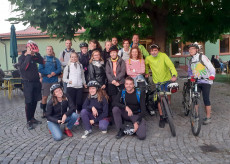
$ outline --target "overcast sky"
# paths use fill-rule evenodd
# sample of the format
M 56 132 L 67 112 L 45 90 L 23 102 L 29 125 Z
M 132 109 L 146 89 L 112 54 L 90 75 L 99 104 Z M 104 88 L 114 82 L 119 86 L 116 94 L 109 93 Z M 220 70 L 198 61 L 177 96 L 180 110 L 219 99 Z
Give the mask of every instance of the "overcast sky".
M 11 17 L 14 17 L 18 14 L 14 13 L 11 13 L 11 12 L 13 8 L 8 0 L 0 0 L 1 1 L 0 8 L 0 33 L 6 33 L 10 32 L 10 28 L 11 26 L 10 22 L 9 22 L 5 20 Z M 17 31 L 19 30 L 23 30 L 27 28 L 29 26 L 27 25 L 28 26 L 23 26 L 21 22 L 20 24 L 15 24 L 15 27 Z

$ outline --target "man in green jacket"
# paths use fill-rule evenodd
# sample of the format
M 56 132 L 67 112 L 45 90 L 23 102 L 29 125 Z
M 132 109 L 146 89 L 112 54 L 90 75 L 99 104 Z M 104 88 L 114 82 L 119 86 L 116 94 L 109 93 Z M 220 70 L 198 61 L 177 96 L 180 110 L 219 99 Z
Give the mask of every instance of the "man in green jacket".
M 134 34 L 132 39 L 133 43 L 130 45 L 131 49 L 133 47 L 138 47 L 139 48 L 141 52 L 144 57 L 145 58 L 150 55 L 149 54 L 148 52 L 143 45 L 139 44 L 139 35 L 138 34 Z
M 163 90 L 168 91 L 167 87 L 169 83 L 168 81 L 172 81 L 172 82 L 176 81 L 177 77 L 177 72 L 174 66 L 174 65 L 170 59 L 166 54 L 159 51 L 160 47 L 156 44 L 152 44 L 150 47 L 150 53 L 151 55 L 146 57 L 145 62 L 146 69 L 145 74 L 146 72 L 146 77 L 149 77 L 149 68 L 151 69 L 152 73 L 152 78 L 154 83 L 156 84 L 160 82 L 166 82 L 165 84 L 161 85 L 161 90 Z M 159 126 L 160 128 L 164 128 L 165 124 L 165 120 L 163 119 L 161 107 L 159 101 L 158 105 L 158 109 L 160 114 L 160 119 Z M 171 98 L 169 94 L 168 98 L 170 103 Z

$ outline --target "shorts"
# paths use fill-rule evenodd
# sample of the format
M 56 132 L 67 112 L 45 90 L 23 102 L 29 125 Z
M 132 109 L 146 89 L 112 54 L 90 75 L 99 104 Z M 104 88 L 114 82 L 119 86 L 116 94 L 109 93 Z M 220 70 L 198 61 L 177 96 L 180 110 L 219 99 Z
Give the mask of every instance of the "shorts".
M 167 83 L 160 85 L 161 89 L 161 91 L 164 91 L 169 92 L 168 88 L 167 88 L 170 83 L 171 82 L 167 82 Z
M 210 100 L 210 93 L 211 85 L 209 84 L 203 83 L 199 83 L 198 86 L 198 92 L 202 92 L 203 100 L 203 101 L 205 105 L 206 106 L 210 106 L 211 105 Z
M 31 103 L 35 101 L 40 101 L 42 97 L 41 94 L 41 85 L 40 81 L 35 82 L 23 81 L 23 90 L 25 99 L 25 103 Z
M 53 84 L 58 84 L 56 83 L 42 83 L 42 91 L 41 89 L 42 93 L 42 96 L 49 96 L 50 94 L 50 89 Z

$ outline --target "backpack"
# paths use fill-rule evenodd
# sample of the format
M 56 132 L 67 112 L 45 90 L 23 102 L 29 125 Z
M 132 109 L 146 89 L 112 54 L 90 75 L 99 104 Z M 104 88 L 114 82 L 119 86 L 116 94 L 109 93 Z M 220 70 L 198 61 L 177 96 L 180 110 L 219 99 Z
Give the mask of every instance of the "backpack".
M 136 89 L 136 95 L 138 102 L 139 104 L 140 102 L 140 97 L 141 93 L 139 89 Z M 121 99 L 122 97 L 124 104 L 125 102 L 125 97 L 126 91 L 127 90 L 123 89 L 121 95 Z
M 199 54 L 199 61 L 202 65 L 206 67 L 203 61 L 202 60 L 202 55 L 204 54 Z M 192 57 L 189 61 L 189 65 L 193 64 L 192 63 Z
M 123 56 L 123 49 L 121 49 L 121 59 Z
M 55 68 L 57 71 L 57 64 L 56 57 L 53 57 L 53 61 L 51 61 L 55 64 Z M 45 64 L 47 61 L 47 56 L 45 54 L 44 59 Z M 46 64 L 42 65 L 45 66 L 45 65 Z

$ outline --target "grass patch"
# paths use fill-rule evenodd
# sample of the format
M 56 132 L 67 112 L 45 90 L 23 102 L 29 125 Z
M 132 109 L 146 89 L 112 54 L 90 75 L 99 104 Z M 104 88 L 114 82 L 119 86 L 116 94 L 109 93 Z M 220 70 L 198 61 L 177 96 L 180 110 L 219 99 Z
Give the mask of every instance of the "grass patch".
M 220 74 L 216 74 L 215 80 L 213 81 L 218 82 L 230 84 L 230 74 L 226 74 L 224 75 Z

